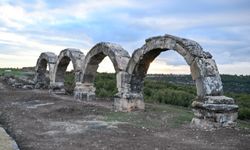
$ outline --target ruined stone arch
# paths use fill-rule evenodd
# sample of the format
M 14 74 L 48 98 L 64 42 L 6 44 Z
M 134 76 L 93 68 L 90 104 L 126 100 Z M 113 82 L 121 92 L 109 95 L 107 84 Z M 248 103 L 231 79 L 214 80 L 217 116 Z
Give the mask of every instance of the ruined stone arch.
M 52 75 L 54 70 L 54 66 L 56 63 L 57 59 L 57 55 L 51 52 L 44 52 L 42 53 L 41 53 L 37 61 L 35 69 L 35 75 L 34 80 L 36 89 L 37 88 L 44 88 L 48 87 L 50 83 L 47 83 L 46 73 L 47 65 L 49 68 L 49 82 L 53 81 L 52 80 Z
M 160 53 L 169 50 L 173 50 L 177 52 L 185 59 L 187 63 L 190 67 L 192 78 L 196 81 L 197 93 L 198 97 L 203 97 L 207 95 L 222 95 L 223 92 L 221 79 L 215 62 L 212 58 L 212 56 L 210 53 L 203 51 L 202 47 L 196 42 L 192 40 L 182 38 L 170 35 L 162 36 L 154 37 L 147 39 L 145 44 L 139 49 L 135 50 L 128 64 L 127 69 L 128 74 L 132 76 L 131 77 L 129 83 L 132 92 L 141 93 L 143 85 L 143 80 L 146 74 L 150 64 Z
M 71 61 L 73 65 L 73 69 L 75 74 L 75 82 L 79 82 L 80 80 L 81 72 L 81 68 L 84 58 L 84 54 L 78 49 L 71 48 L 67 48 L 67 49 L 62 50 L 59 55 L 56 63 L 54 69 L 52 77 L 53 84 L 52 82 L 51 88 L 63 90 L 61 91 L 64 92 L 64 77 L 68 66 L 70 62 Z
M 82 72 L 81 85 L 78 85 L 75 90 L 75 98 L 78 99 L 85 99 L 89 100 L 95 98 L 95 91 L 94 82 L 97 70 L 99 66 L 99 65 L 106 56 L 108 56 L 112 63 L 116 73 L 118 91 L 122 90 L 121 89 L 121 83 L 120 74 L 126 70 L 126 67 L 130 57 L 127 51 L 125 50 L 119 45 L 106 42 L 102 42 L 97 44 L 87 53 L 82 68 Z
M 153 37 L 146 40 L 146 43 L 139 49 L 135 50 L 127 66 L 126 71 L 127 74 L 123 76 L 125 84 L 124 91 L 120 96 L 121 97 L 115 99 L 114 106 L 116 110 L 125 111 L 130 111 L 136 109 L 143 109 L 145 108 L 142 91 L 143 87 L 143 81 L 148 69 L 151 62 L 162 52 L 169 50 L 174 50 L 184 57 L 187 63 L 190 67 L 192 78 L 196 81 L 197 96 L 194 100 L 192 104 L 193 109 L 194 113 L 194 117 L 191 124 L 197 127 L 206 128 L 211 128 L 225 126 L 234 126 L 237 115 L 238 107 L 233 99 L 225 96 L 223 96 L 223 89 L 221 80 L 217 66 L 210 53 L 203 51 L 202 47 L 196 42 L 191 40 L 178 37 L 170 35 L 165 35 L 163 36 Z
M 126 50 L 125 50 L 120 46 L 115 44 L 102 42 L 95 45 L 88 53 L 84 59 L 83 53 L 76 49 L 66 49 L 62 51 L 58 57 L 53 53 L 47 52 L 41 54 L 37 61 L 34 80 L 37 85 L 41 85 L 45 81 L 46 75 L 46 68 L 49 64 L 49 73 L 50 85 L 62 87 L 64 80 L 64 74 L 70 61 L 72 61 L 75 73 L 76 85 L 74 92 L 75 99 L 81 99 L 89 100 L 95 97 L 94 79 L 100 62 L 107 56 L 109 57 L 112 62 L 116 72 L 116 77 L 118 92 L 114 98 L 114 109 L 118 111 L 131 111 L 137 109 L 145 109 L 145 106 L 142 93 L 143 85 L 143 81 L 151 62 L 162 52 L 170 50 L 173 50 L 179 53 L 186 61 L 190 68 L 193 80 L 195 80 L 197 89 L 197 95 L 192 104 L 194 113 L 194 117 L 191 123 L 193 126 L 209 129 L 207 128 L 234 126 L 238 115 L 238 105 L 236 105 L 234 99 L 224 96 L 223 95 L 223 89 L 221 80 L 217 66 L 210 53 L 203 51 L 202 47 L 196 42 L 191 40 L 169 35 L 148 38 L 145 44 L 140 48 L 135 50 L 131 58 Z

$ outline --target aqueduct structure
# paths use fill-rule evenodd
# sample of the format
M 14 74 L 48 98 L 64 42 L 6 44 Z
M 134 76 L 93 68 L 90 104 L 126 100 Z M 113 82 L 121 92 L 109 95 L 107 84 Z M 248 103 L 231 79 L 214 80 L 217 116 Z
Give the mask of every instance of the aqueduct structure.
M 130 58 L 129 53 L 120 46 L 116 44 L 102 42 L 97 44 L 85 55 L 79 49 L 68 49 L 62 50 L 58 56 L 53 53 L 47 52 L 41 54 L 37 61 L 35 78 L 34 78 L 37 88 L 47 86 L 53 91 L 63 93 L 65 92 L 64 87 L 64 75 L 69 62 L 71 61 L 73 65 L 75 76 L 75 81 L 74 98 L 78 100 L 89 101 L 95 99 L 95 90 L 94 83 L 95 77 L 99 64 L 107 55 L 112 62 L 115 70 L 118 93 L 114 95 L 114 109 L 118 111 L 132 111 L 138 109 L 144 110 L 145 106 L 143 98 L 143 82 L 150 64 L 161 52 L 173 50 L 180 54 L 185 60 L 190 67 L 192 78 L 196 81 L 197 96 L 192 104 L 194 115 L 191 125 L 202 128 L 226 127 L 235 125 L 238 114 L 238 107 L 235 103 L 234 99 L 227 97 L 223 95 L 223 88 L 219 72 L 214 59 L 212 59 L 212 55 L 208 52 L 203 51 L 202 47 L 195 41 L 170 35 L 165 35 L 146 39 L 145 44 L 140 48 L 136 49 Z M 45 81 L 46 73 L 47 64 L 49 67 L 49 81 Z

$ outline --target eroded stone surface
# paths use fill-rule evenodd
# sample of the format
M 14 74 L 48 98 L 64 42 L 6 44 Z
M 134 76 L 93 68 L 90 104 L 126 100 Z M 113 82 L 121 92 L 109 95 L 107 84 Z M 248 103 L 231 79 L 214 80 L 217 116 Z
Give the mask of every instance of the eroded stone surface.
M 99 63 L 107 56 L 108 56 L 113 64 L 113 66 L 116 72 L 117 79 L 117 83 L 118 93 L 123 92 L 124 87 L 126 86 L 125 83 L 127 81 L 124 81 L 126 72 L 125 71 L 130 57 L 127 51 L 123 49 L 120 45 L 109 43 L 102 42 L 95 45 L 88 53 L 85 58 L 82 69 L 82 77 L 80 82 L 84 84 L 78 88 L 75 89 L 75 97 L 79 99 L 79 98 L 83 99 L 87 98 L 87 100 L 91 99 L 95 96 L 95 92 L 92 87 L 84 86 L 87 85 L 93 85 L 96 73 L 99 66 Z M 90 94 L 89 93 L 88 95 L 89 91 L 91 91 Z
M 204 103 L 207 104 L 235 104 L 235 103 L 234 99 L 229 97 L 223 96 L 205 96 L 203 99 Z
M 17 141 L 15 141 L 8 135 L 4 129 L 0 126 L 0 150 L 19 150 L 18 146 L 16 142 Z
M 226 127 L 233 127 L 236 125 L 236 121 L 238 116 L 238 105 L 236 105 L 233 99 L 228 97 L 222 96 L 206 96 L 208 97 L 204 97 L 201 101 L 194 101 L 192 104 L 194 115 L 195 116 L 192 121 L 190 125 L 198 127 L 205 129 L 203 128 L 209 129 L 213 128 Z
M 81 69 L 84 59 L 84 54 L 78 49 L 68 48 L 61 51 L 58 57 L 58 59 L 52 72 L 52 82 L 50 86 L 52 90 L 55 90 L 55 92 L 60 92 L 58 93 L 65 91 L 64 88 L 64 78 L 66 70 L 70 62 L 72 62 L 73 66 L 73 70 L 75 75 L 75 82 L 79 82 L 80 80 L 81 73 Z
M 202 77 L 217 76 L 219 74 L 215 61 L 212 59 L 198 58 L 199 57 L 195 58 L 195 59 L 191 65 L 191 72 L 193 80 L 195 80 Z
M 87 83 L 81 84 L 83 83 L 78 83 L 75 88 L 74 91 L 74 98 L 77 100 L 82 100 L 89 101 L 95 99 L 95 90 L 96 90 L 93 83 Z
M 129 112 L 135 110 L 144 110 L 145 108 L 145 104 L 143 100 L 143 96 L 142 94 L 132 93 L 123 93 L 123 94 L 118 96 L 114 98 L 114 109 L 117 111 Z
M 210 96 L 208 95 L 215 96 L 221 96 L 223 93 L 223 88 L 220 76 L 218 75 L 215 76 L 203 77 L 196 79 L 196 84 L 197 94 L 199 97 Z
M 57 60 L 57 56 L 53 53 L 49 52 L 43 52 L 45 53 L 41 53 L 37 61 L 36 67 L 35 70 L 35 75 L 34 80 L 35 84 L 35 88 L 45 88 L 49 86 L 49 82 L 52 81 L 52 79 L 54 68 L 55 65 Z M 48 64 L 49 69 L 48 76 L 46 72 L 47 67 Z M 46 82 L 47 80 L 48 82 Z

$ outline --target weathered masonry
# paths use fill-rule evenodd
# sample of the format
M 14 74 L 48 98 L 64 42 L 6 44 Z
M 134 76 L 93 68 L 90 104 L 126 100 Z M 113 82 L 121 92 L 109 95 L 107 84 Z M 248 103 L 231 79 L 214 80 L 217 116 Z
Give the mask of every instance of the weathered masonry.
M 43 52 L 45 53 L 41 53 L 37 61 L 37 63 L 35 69 L 35 75 L 34 79 L 35 83 L 35 88 L 45 88 L 52 84 L 51 79 L 52 79 L 52 75 L 54 71 L 54 67 L 57 61 L 57 57 L 54 53 L 48 52 Z M 49 68 L 49 77 L 46 77 L 46 73 L 47 65 Z
M 186 62 L 190 67 L 192 78 L 196 81 L 197 97 L 192 103 L 193 111 L 195 116 L 190 124 L 193 126 L 203 128 L 226 127 L 235 126 L 238 113 L 238 107 L 235 103 L 234 99 L 227 97 L 223 95 L 223 88 L 217 65 L 209 52 L 205 52 L 197 42 L 191 40 L 169 35 L 164 35 L 150 38 L 146 40 L 144 45 L 140 48 L 136 49 L 130 57 L 127 51 L 117 44 L 107 43 L 102 42 L 97 44 L 88 52 L 86 56 L 79 50 L 75 49 L 66 49 L 61 52 L 58 57 L 54 54 L 49 52 L 41 54 L 37 62 L 35 80 L 37 88 L 46 87 L 46 84 L 53 91 L 57 93 L 64 93 L 64 75 L 69 62 L 72 61 L 75 74 L 75 83 L 74 98 L 78 100 L 89 101 L 95 99 L 95 91 L 94 82 L 96 73 L 100 63 L 107 55 L 112 62 L 116 73 L 116 78 L 118 93 L 114 97 L 114 109 L 118 111 L 131 111 L 139 109 L 144 110 L 145 106 L 142 92 L 143 88 L 143 82 L 150 64 L 159 54 L 166 51 L 173 50 L 180 54 L 186 61 Z M 44 82 L 46 77 L 45 74 L 47 65 L 49 65 L 49 82 Z

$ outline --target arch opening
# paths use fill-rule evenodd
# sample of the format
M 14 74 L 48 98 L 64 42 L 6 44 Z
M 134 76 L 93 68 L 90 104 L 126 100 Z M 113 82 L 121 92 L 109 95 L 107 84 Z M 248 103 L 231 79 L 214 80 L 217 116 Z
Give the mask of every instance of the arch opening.
M 83 83 L 94 83 L 95 78 L 99 65 L 107 55 L 106 55 L 102 52 L 101 52 L 97 54 L 92 57 L 91 58 L 88 63 L 85 70 L 83 77 Z
M 58 66 L 58 71 L 57 69 L 55 81 L 57 83 L 63 83 L 59 90 L 65 89 L 65 94 L 67 94 L 72 95 L 74 90 L 75 84 L 75 79 L 74 68 L 72 63 L 70 57 L 66 56 L 64 56 L 61 60 Z M 73 67 L 73 70 L 71 70 L 69 69 Z
M 128 88 L 121 97 L 116 99 L 114 105 L 116 110 L 123 111 L 130 111 L 136 109 L 144 109 L 145 107 L 143 95 L 142 91 L 144 79 L 151 61 L 155 59 L 161 52 L 168 50 L 174 50 L 180 54 L 185 60 L 190 67 L 191 75 L 196 84 L 196 97 L 192 103 L 192 105 L 195 116 L 192 120 L 191 124 L 197 127 L 206 128 L 212 128 L 220 126 L 230 126 L 235 123 L 237 116 L 237 111 L 238 107 L 235 103 L 233 99 L 223 96 L 222 84 L 218 70 L 215 62 L 212 58 L 211 54 L 203 51 L 202 47 L 194 41 L 169 35 L 154 37 L 147 39 L 145 44 L 139 49 L 135 50 L 129 62 L 126 70 L 129 77 L 126 81 Z
M 150 64 L 161 52 L 169 50 L 173 50 L 179 53 L 185 60 L 190 67 L 192 77 L 196 82 L 197 91 L 197 95 L 202 98 L 207 95 L 216 95 L 220 96 L 222 93 L 222 85 L 215 61 L 212 59 L 212 55 L 208 52 L 204 52 L 202 48 L 199 44 L 194 41 L 177 37 L 170 35 L 166 35 L 164 36 L 160 36 L 147 39 L 145 44 L 139 49 L 135 50 L 127 66 L 126 70 L 129 77 L 126 82 L 128 89 L 127 94 L 123 94 L 121 100 L 117 100 L 117 104 L 116 106 L 118 110 L 123 110 L 123 106 L 125 110 L 144 109 L 144 104 L 142 91 L 144 78 L 147 72 L 148 68 Z M 122 100 L 124 97 L 124 101 Z
M 34 80 L 35 84 L 35 88 L 48 88 L 52 79 L 52 74 L 54 67 L 55 62 L 56 64 L 57 57 L 54 53 L 48 52 L 44 52 L 46 53 L 41 53 L 41 54 L 38 59 L 37 62 L 35 69 L 35 75 Z
M 142 47 L 138 49 L 134 52 L 132 57 L 129 62 L 127 69 L 128 73 L 132 76 L 128 83 L 130 85 L 130 89 L 132 93 L 137 93 L 141 95 L 143 85 L 142 83 L 151 61 L 155 59 L 161 52 L 169 50 L 173 50 L 179 53 L 185 60 L 190 67 L 192 77 L 196 82 L 197 91 L 197 95 L 202 98 L 207 95 L 222 95 L 222 85 L 216 64 L 212 57 L 208 52 L 204 52 L 201 46 L 197 43 L 191 40 L 176 37 L 169 35 L 154 37 L 146 40 L 146 43 Z
M 94 86 L 96 89 L 95 93 L 97 99 L 111 99 L 118 91 L 116 84 L 116 75 L 114 67 L 110 58 L 106 56 L 99 64 L 95 75 L 94 82 Z M 106 67 L 109 66 L 111 67 Z
M 158 64 L 158 60 L 162 55 L 166 55 L 170 54 L 173 58 L 173 55 L 177 60 L 183 59 L 183 60 L 181 64 L 185 64 L 180 66 L 188 66 L 183 57 L 174 50 L 170 49 L 168 50 L 164 49 L 166 50 L 160 50 L 156 53 L 160 53 L 159 52 L 161 53 L 155 57 L 147 58 L 143 58 L 150 60 L 150 63 L 146 63 L 149 65 L 145 67 L 145 71 L 146 72 L 141 75 L 140 74 L 141 80 L 141 84 L 143 85 L 139 85 L 135 86 L 138 87 L 142 88 L 137 91 L 133 89 L 130 90 L 135 91 L 136 91 L 138 94 L 141 90 L 143 99 L 147 102 L 166 104 L 179 105 L 177 106 L 189 107 L 196 96 L 196 92 L 195 81 L 192 80 L 191 73 L 189 69 L 185 74 L 180 74 L 178 69 L 176 73 L 173 69 L 178 68 L 178 65 L 162 64 Z M 159 72 L 155 73 L 154 72 L 148 73 L 154 67 L 153 65 L 155 62 L 155 65 L 159 65 L 164 68 Z M 141 60 L 144 61 L 146 60 Z M 171 70 L 166 70 L 169 69 Z M 130 81 L 133 82 L 135 81 Z
M 81 73 L 80 70 L 84 57 L 83 53 L 79 50 L 77 49 L 67 48 L 69 49 L 62 50 L 59 55 L 58 58 L 53 74 L 53 82 L 51 86 L 51 90 L 52 89 L 54 93 L 61 94 L 72 94 L 74 90 L 73 90 L 77 82 L 79 82 Z M 68 68 L 72 68 L 73 65 L 73 71 L 68 72 L 67 70 Z M 69 65 L 72 64 L 72 66 Z
M 37 81 L 36 88 L 48 88 L 49 82 L 50 82 L 49 75 L 49 68 L 47 64 L 48 63 L 47 60 L 43 59 L 40 62 L 40 66 L 39 64 L 37 72 L 37 76 L 36 79 L 37 77 L 36 83 Z
M 84 65 L 82 69 L 83 75 L 81 79 L 82 84 L 78 86 L 79 87 L 75 89 L 75 98 L 78 99 L 92 100 L 96 98 L 96 89 L 94 83 L 96 75 L 99 65 L 104 59 L 106 57 L 108 57 L 112 63 L 112 64 L 112 68 L 113 66 L 115 71 L 117 84 L 116 85 L 118 92 L 121 88 L 119 82 L 121 82 L 121 80 L 119 80 L 119 73 L 125 71 L 129 58 L 130 58 L 128 52 L 125 50 L 120 46 L 116 44 L 102 42 L 97 44 L 88 52 L 88 53 L 85 58 Z M 107 67 L 111 67 L 111 66 L 105 66 Z
M 143 82 L 146 75 L 151 62 L 159 55 L 160 55 L 161 52 L 166 51 L 168 50 L 166 49 L 163 50 L 159 49 L 155 49 L 145 54 L 143 58 L 140 62 L 138 62 L 137 66 L 134 67 L 137 68 L 133 73 L 131 79 L 130 83 L 131 87 L 131 91 L 135 92 L 136 93 L 140 93 L 142 90 L 143 86 Z

